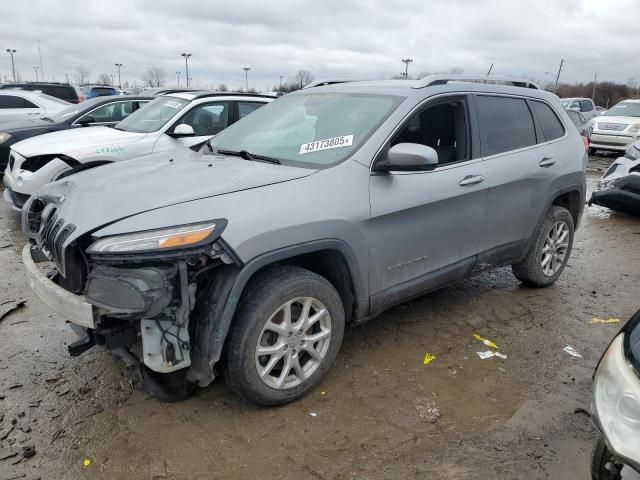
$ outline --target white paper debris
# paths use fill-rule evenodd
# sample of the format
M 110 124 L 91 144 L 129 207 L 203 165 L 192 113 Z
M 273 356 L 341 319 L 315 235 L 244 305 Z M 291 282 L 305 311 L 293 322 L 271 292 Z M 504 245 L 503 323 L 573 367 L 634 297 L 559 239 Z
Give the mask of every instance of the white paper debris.
M 310 415 L 313 417 L 317 417 L 317 413 L 315 412 L 310 412 Z
M 578 358 L 582 358 L 582 355 L 575 350 L 572 346 L 568 345 L 567 346 L 563 348 L 563 351 L 573 356 Z
M 503 354 L 499 352 L 496 352 L 489 350 L 482 352 L 477 352 L 478 356 L 482 359 L 487 359 L 495 356 L 503 359 L 507 359 L 507 355 Z

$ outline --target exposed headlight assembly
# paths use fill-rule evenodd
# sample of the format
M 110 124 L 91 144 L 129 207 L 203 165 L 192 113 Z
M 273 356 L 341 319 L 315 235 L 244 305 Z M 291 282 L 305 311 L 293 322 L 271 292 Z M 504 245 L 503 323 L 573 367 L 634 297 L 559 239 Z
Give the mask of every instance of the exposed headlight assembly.
M 104 254 L 117 253 L 133 253 L 171 250 L 186 247 L 194 247 L 215 239 L 221 232 L 226 225 L 226 220 L 208 222 L 168 228 L 164 229 L 150 230 L 101 238 L 97 240 L 87 249 L 88 253 Z
M 598 367 L 594 380 L 594 388 L 592 413 L 597 420 L 612 450 L 636 469 L 640 468 L 640 452 L 638 448 L 640 444 L 640 378 L 625 356 L 624 349 L 624 340 L 625 334 L 620 334 L 612 343 L 604 355 Z
M 4 143 L 9 140 L 11 139 L 11 135 L 8 133 L 4 132 L 0 132 L 0 144 Z

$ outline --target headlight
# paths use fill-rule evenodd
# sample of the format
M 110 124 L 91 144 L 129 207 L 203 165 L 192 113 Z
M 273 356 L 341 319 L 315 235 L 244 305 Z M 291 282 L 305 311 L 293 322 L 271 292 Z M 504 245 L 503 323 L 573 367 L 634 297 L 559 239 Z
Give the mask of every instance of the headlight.
M 625 152 L 625 157 L 634 160 L 636 160 L 640 158 L 640 150 L 633 145 L 631 145 Z
M 123 253 L 149 251 L 166 250 L 192 246 L 199 244 L 213 233 L 216 228 L 216 223 L 208 222 L 164 229 L 152 230 L 145 231 L 128 234 L 111 236 L 99 239 L 90 246 L 87 251 L 90 253 Z
M 4 132 L 0 132 L 0 144 L 4 143 L 10 139 L 11 139 L 11 135 L 8 133 Z
M 640 378 L 624 355 L 624 334 L 620 334 L 612 343 L 603 357 L 598 367 L 594 380 L 593 413 L 598 422 L 614 453 L 635 466 L 640 465 L 640 454 L 638 450 L 640 443 Z

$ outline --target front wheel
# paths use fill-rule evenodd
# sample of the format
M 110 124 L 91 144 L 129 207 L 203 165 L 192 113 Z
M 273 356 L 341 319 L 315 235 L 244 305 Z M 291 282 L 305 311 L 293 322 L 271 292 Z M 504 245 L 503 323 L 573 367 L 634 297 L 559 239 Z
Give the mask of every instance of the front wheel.
M 574 224 L 573 219 L 569 211 L 562 207 L 554 205 L 550 209 L 545 218 L 534 234 L 533 242 L 525 258 L 519 263 L 512 265 L 512 270 L 517 279 L 529 286 L 538 287 L 545 287 L 554 283 L 562 273 L 568 261 L 572 248 L 574 236 Z
M 247 287 L 245 296 L 234 319 L 226 348 L 225 361 L 225 379 L 232 389 L 246 399 L 258 404 L 268 406 L 285 404 L 300 398 L 319 384 L 334 363 L 342 341 L 345 323 L 345 315 L 341 298 L 333 286 L 324 278 L 308 270 L 291 266 L 284 266 L 271 269 L 258 274 Z
M 592 480 L 622 480 L 622 475 L 623 465 L 615 460 L 615 458 L 609 450 L 602 435 L 599 432 L 592 451 L 591 466 L 591 476 Z

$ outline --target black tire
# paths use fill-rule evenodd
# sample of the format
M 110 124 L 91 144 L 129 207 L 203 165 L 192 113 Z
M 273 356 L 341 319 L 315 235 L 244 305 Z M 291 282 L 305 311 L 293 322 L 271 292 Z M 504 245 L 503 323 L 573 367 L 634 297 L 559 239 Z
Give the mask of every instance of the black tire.
M 527 254 L 521 262 L 512 265 L 512 271 L 516 278 L 526 285 L 539 288 L 548 286 L 554 283 L 562 273 L 568 261 L 572 249 L 574 236 L 574 224 L 573 219 L 569 211 L 562 207 L 553 205 L 535 232 L 533 241 Z M 555 224 L 561 221 L 566 223 L 569 231 L 568 237 L 568 247 L 561 265 L 554 274 L 549 276 L 544 274 L 541 262 L 543 251 L 547 236 Z
M 271 406 L 286 404 L 302 397 L 318 385 L 328 372 L 334 363 L 342 342 L 345 324 L 345 314 L 341 298 L 335 288 L 323 277 L 305 269 L 293 266 L 282 266 L 269 269 L 256 275 L 248 285 L 232 324 L 225 348 L 224 369 L 224 376 L 231 389 L 245 399 L 260 405 Z M 275 388 L 266 384 L 259 376 L 256 364 L 255 350 L 267 321 L 284 303 L 300 297 L 312 297 L 322 303 L 330 316 L 331 333 L 327 351 L 313 373 L 298 385 L 287 388 Z
M 169 403 L 173 403 L 185 400 L 191 397 L 198 385 L 186 379 L 187 368 L 169 373 L 161 373 L 153 371 L 144 365 L 140 365 L 139 370 L 142 389 L 154 397 L 162 402 Z
M 615 460 L 612 454 L 609 450 L 602 435 L 598 432 L 596 440 L 592 451 L 591 462 L 591 476 L 592 480 L 618 480 L 622 479 L 622 473 L 621 473 L 623 465 L 619 463 L 615 463 Z

